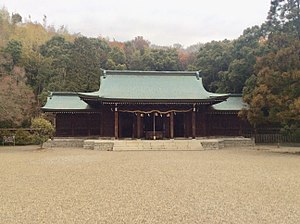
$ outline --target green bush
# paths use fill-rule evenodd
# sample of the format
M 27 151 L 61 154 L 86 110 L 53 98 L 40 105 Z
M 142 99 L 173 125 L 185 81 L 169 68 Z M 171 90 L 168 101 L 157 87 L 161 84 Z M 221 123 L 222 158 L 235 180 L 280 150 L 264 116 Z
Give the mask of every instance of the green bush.
M 54 128 L 52 124 L 47 120 L 42 117 L 36 117 L 38 118 L 34 118 L 31 123 L 31 127 L 32 129 L 36 129 L 34 137 L 34 141 L 39 144 L 40 144 L 41 148 L 42 148 L 43 143 L 47 141 L 48 139 L 52 137 L 54 132 Z
M 36 143 L 34 141 L 34 137 L 29 131 L 23 130 L 17 130 L 15 134 L 15 141 L 16 145 L 28 145 Z
M 27 130 L 24 130 L 21 129 L 17 130 L 4 130 L 0 131 L 0 141 L 3 146 L 3 136 L 15 136 L 15 144 L 18 145 L 26 145 L 35 144 L 34 135 L 32 134 Z M 9 144 L 13 144 L 11 143 L 6 143 Z

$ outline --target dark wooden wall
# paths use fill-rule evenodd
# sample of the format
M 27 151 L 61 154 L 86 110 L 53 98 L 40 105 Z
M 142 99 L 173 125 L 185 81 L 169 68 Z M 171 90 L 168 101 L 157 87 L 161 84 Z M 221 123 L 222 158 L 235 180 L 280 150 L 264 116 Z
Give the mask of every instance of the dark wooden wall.
M 101 122 L 101 113 L 57 113 L 56 116 L 56 136 L 68 137 L 69 136 L 99 136 L 101 130 L 100 126 Z
M 101 130 L 102 128 L 101 135 L 103 137 L 114 137 L 114 112 L 109 108 L 104 108 L 102 111 L 102 125 Z
M 56 113 L 56 136 L 61 137 L 75 137 L 92 136 L 109 137 L 113 138 L 115 134 L 114 123 L 114 111 L 108 107 L 95 112 L 83 113 Z M 195 127 L 196 137 L 213 136 L 238 136 L 243 135 L 243 130 L 251 129 L 250 125 L 246 122 L 240 119 L 237 115 L 237 113 L 212 113 L 209 111 L 202 110 L 195 113 Z M 186 113 L 178 113 L 174 115 L 174 129 L 180 128 L 180 130 L 174 130 L 174 137 L 193 137 L 193 132 L 192 125 L 193 127 L 192 112 L 188 112 Z M 124 113 L 120 112 L 119 115 L 119 137 L 137 138 L 138 131 L 137 130 L 137 115 L 129 113 Z M 160 118 L 164 129 L 164 138 L 170 138 L 170 117 L 163 116 L 164 117 Z M 143 128 L 144 117 L 141 117 L 140 132 L 141 138 L 146 137 Z
M 223 114 L 220 113 L 216 114 L 206 114 L 206 128 L 207 132 L 206 135 L 209 136 L 238 136 L 242 135 L 242 131 L 244 127 L 245 123 L 245 122 L 238 117 L 237 113 L 231 113 Z

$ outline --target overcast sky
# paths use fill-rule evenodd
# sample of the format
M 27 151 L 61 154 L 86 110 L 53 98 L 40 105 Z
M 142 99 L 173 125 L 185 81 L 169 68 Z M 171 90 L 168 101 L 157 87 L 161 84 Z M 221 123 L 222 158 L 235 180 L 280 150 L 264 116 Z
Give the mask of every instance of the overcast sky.
M 255 25 L 259 25 L 265 21 L 271 0 L 146 0 L 55 0 L 0 0 L 0 6 L 4 6 L 11 12 L 18 12 L 24 19 L 30 16 L 32 21 L 37 21 L 42 23 L 43 15 L 47 16 L 48 25 L 53 25 L 57 28 L 62 25 L 65 25 L 71 33 L 80 33 L 86 36 L 93 37 L 101 36 L 120 41 L 130 40 L 137 36 L 142 36 L 153 44 L 164 45 L 168 46 L 176 43 L 180 43 L 186 47 L 200 42 L 203 43 L 213 40 L 234 39 L 241 35 L 244 29 Z

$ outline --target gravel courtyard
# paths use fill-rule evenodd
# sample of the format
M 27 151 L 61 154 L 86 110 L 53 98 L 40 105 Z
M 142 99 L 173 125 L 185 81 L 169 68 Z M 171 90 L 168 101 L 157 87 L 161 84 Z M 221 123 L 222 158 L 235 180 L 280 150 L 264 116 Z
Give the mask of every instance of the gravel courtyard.
M 300 154 L 282 153 L 267 150 L 229 149 L 210 151 L 166 151 L 106 152 L 78 149 L 52 149 L 38 150 L 32 147 L 0 147 L 0 223 L 7 223 L 300 223 Z

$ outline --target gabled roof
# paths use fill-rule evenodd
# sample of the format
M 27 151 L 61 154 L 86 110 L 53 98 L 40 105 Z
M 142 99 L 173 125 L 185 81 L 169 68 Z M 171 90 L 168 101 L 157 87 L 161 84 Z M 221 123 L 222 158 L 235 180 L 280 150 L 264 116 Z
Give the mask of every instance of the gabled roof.
M 202 83 L 202 78 L 200 77 L 198 72 L 187 72 L 165 71 L 124 71 L 106 70 L 101 78 L 101 82 L 99 91 L 88 93 L 79 93 L 80 97 L 87 102 L 97 100 L 95 101 L 110 102 L 130 101 L 139 102 L 151 102 L 155 101 L 166 102 L 212 102 L 216 103 L 221 102 L 227 98 L 230 94 L 217 94 L 206 91 Z
M 80 98 L 77 93 L 71 92 L 51 92 L 47 100 L 47 101 L 46 105 L 41 109 L 45 112 L 56 112 L 89 111 L 94 110 L 87 103 L 80 99 Z M 242 96 L 240 95 L 231 95 L 226 101 L 213 105 L 212 107 L 216 112 L 219 111 L 239 111 L 242 109 L 247 109 L 248 105 L 244 102 L 243 103 Z
M 71 92 L 51 92 L 47 99 L 47 101 L 44 107 L 42 107 L 42 110 L 46 112 L 52 112 L 65 111 L 63 112 L 70 111 L 88 111 L 93 109 L 85 102 L 80 99 L 77 93 Z

